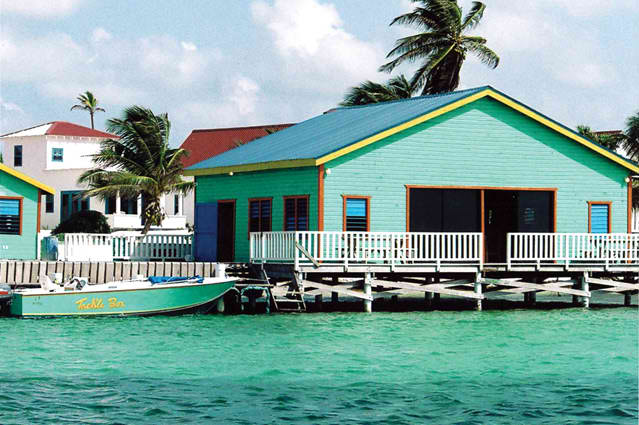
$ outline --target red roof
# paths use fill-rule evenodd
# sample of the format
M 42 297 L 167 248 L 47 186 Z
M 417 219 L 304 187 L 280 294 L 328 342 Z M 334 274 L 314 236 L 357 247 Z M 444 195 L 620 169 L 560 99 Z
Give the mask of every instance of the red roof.
M 181 148 L 186 150 L 191 154 L 183 162 L 185 167 L 187 167 L 227 151 L 237 146 L 237 143 L 246 143 L 267 135 L 267 129 L 272 129 L 278 131 L 293 125 L 294 124 L 275 124 L 273 125 L 266 125 L 246 127 L 211 129 L 197 129 L 192 132 L 182 144 Z
M 96 130 L 86 127 L 68 122 L 60 121 L 53 121 L 51 127 L 46 132 L 47 135 L 75 136 L 80 137 L 116 138 L 118 138 L 118 136 L 109 133 Z

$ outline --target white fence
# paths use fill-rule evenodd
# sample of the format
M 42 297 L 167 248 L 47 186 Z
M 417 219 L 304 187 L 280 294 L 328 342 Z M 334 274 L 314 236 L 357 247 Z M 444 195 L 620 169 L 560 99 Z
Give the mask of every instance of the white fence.
M 250 244 L 250 257 L 252 262 L 268 262 L 293 263 L 296 268 L 300 265 L 310 264 L 314 261 L 330 264 L 342 264 L 346 266 L 350 263 L 401 264 L 434 264 L 438 266 L 443 263 L 456 264 L 476 264 L 481 266 L 483 255 L 483 239 L 481 233 L 357 232 L 300 231 L 298 232 L 273 232 L 251 233 Z
M 635 233 L 639 233 L 639 210 L 633 210 L 632 219 L 632 232 Z
M 184 260 L 192 255 L 192 235 L 178 234 L 117 235 L 105 234 L 65 234 L 64 249 L 64 260 L 69 261 L 102 261 L 125 260 L 139 261 L 146 260 Z
M 564 264 L 567 268 L 571 263 L 592 264 L 620 264 L 637 263 L 639 259 L 639 234 L 618 233 L 604 234 L 572 233 L 509 233 L 507 241 L 507 262 L 509 268 L 513 263 L 528 264 L 536 264 L 556 262 Z

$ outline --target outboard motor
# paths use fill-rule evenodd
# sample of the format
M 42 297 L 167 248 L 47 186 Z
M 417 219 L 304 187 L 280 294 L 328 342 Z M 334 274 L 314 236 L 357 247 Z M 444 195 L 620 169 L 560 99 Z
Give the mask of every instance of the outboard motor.
M 9 285 L 4 284 L 0 284 L 0 315 L 4 315 L 8 314 L 10 304 L 12 296 L 12 291 Z

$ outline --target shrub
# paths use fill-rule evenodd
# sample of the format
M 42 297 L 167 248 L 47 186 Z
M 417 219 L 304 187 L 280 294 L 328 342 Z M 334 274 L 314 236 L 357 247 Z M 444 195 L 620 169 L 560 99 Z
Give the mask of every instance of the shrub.
M 85 210 L 73 214 L 65 221 L 59 224 L 52 232 L 53 235 L 67 233 L 110 233 L 111 229 L 105 216 L 101 212 L 90 210 Z

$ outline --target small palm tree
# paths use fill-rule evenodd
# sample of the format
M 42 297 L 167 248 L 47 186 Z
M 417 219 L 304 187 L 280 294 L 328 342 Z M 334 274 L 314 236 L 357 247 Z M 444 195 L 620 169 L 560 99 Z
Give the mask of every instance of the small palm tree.
M 626 136 L 621 132 L 593 132 L 589 126 L 581 125 L 577 125 L 577 132 L 581 135 L 589 139 L 614 152 L 624 143 Z
M 88 185 L 88 189 L 83 192 L 82 197 L 96 196 L 103 199 L 115 196 L 134 197 L 141 195 L 144 201 L 143 214 L 145 220 L 143 232 L 145 235 L 152 225 L 160 226 L 165 216 L 160 204 L 160 199 L 163 194 L 173 192 L 185 194 L 194 188 L 193 182 L 184 181 L 181 176 L 183 170 L 182 159 L 189 154 L 181 148 L 173 149 L 169 147 L 170 124 L 167 114 L 156 115 L 150 110 L 137 105 L 125 109 L 122 119 L 113 118 L 107 121 L 108 132 L 118 135 L 120 139 L 107 139 L 102 141 L 100 152 L 91 156 L 96 167 L 83 173 L 77 182 Z
M 412 87 L 417 90 L 422 88 L 422 94 L 429 94 L 454 91 L 458 86 L 460 70 L 468 52 L 474 54 L 485 64 L 493 68 L 497 67 L 500 59 L 496 53 L 485 45 L 487 40 L 483 37 L 466 35 L 465 33 L 475 28 L 479 23 L 486 7 L 482 2 L 474 1 L 471 10 L 464 16 L 456 0 L 411 0 L 420 5 L 411 12 L 397 17 L 389 25 L 401 24 L 415 27 L 423 32 L 397 40 L 395 47 L 388 53 L 387 58 L 396 58 L 380 67 L 380 71 L 391 72 L 401 63 L 419 61 L 423 62 L 410 81 Z
M 387 81 L 386 85 L 370 81 L 366 81 L 358 86 L 350 88 L 340 105 L 343 106 L 353 106 L 369 104 L 409 98 L 413 95 L 414 89 L 407 80 L 404 75 L 399 75 Z
M 625 135 L 626 137 L 623 143 L 623 147 L 627 153 L 630 158 L 634 160 L 639 160 L 639 111 L 634 115 L 629 117 L 626 122 L 626 127 Z
M 85 93 L 78 95 L 77 99 L 80 103 L 71 107 L 71 110 L 80 109 L 89 111 L 90 115 L 91 123 L 91 128 L 94 129 L 94 113 L 98 111 L 105 112 L 105 109 L 98 107 L 98 101 L 90 91 L 86 91 Z

